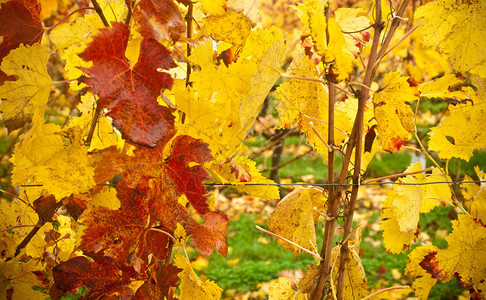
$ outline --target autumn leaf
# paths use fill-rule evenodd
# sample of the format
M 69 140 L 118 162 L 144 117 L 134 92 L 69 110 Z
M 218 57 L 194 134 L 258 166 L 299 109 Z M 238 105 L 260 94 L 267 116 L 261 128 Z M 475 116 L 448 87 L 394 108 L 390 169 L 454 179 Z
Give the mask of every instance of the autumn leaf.
M 291 78 L 289 82 L 280 85 L 277 89 L 276 96 L 280 101 L 277 107 L 280 119 L 276 128 L 289 128 L 293 123 L 297 123 L 300 131 L 306 134 L 309 144 L 321 154 L 325 159 L 329 150 L 319 137 L 327 141 L 327 136 L 328 128 L 327 124 L 328 116 L 328 94 L 322 83 L 298 78 Z M 317 67 L 303 52 L 299 52 L 292 62 L 287 71 L 289 75 L 313 79 L 317 79 L 318 75 Z M 343 142 L 347 136 L 346 132 L 351 132 L 352 124 L 351 120 L 348 116 L 348 107 L 338 105 L 335 114 L 335 143 L 339 144 Z M 315 133 L 314 128 L 319 134 Z
M 35 273 L 41 271 L 41 267 L 36 260 L 22 261 L 18 255 L 18 257 L 6 262 L 4 261 L 0 262 L 0 292 L 3 296 L 10 294 L 13 299 L 35 299 L 46 298 L 46 295 L 39 290 L 46 287 Z
M 34 44 L 41 41 L 44 30 L 44 28 L 40 18 L 41 6 L 37 0 L 11 0 L 1 5 L 0 12 L 0 18 L 1 22 L 0 29 L 0 36 L 2 37 L 2 41 L 0 44 L 0 62 L 8 55 L 10 51 L 17 48 L 22 44 L 25 46 Z M 7 80 L 14 80 L 13 76 L 2 69 L 0 72 L 0 85 Z
M 448 55 L 453 68 L 458 72 L 469 72 L 480 75 L 482 78 L 486 77 L 486 68 L 484 67 L 486 60 L 482 50 L 486 47 L 486 41 L 483 36 L 486 25 L 486 9 L 485 2 L 481 0 L 462 1 L 448 0 L 438 0 L 426 4 L 418 8 L 415 14 L 415 18 L 423 18 L 424 22 L 420 29 L 424 37 L 424 46 L 439 46 L 442 52 Z
M 46 47 L 39 44 L 35 44 L 31 46 L 22 45 L 10 52 L 3 60 L 0 69 L 8 75 L 15 75 L 18 79 L 14 81 L 5 81 L 0 88 L 0 110 L 4 122 L 10 132 L 23 126 L 27 123 L 33 121 L 39 124 L 44 123 L 44 113 L 51 89 L 52 81 L 47 71 L 46 66 L 49 56 Z
M 485 79 L 475 78 L 474 84 L 480 87 L 476 93 L 470 86 L 464 89 L 471 101 L 466 101 L 466 103 L 459 103 L 449 104 L 449 112 L 445 120 L 438 127 L 433 127 L 429 133 L 430 138 L 429 145 L 429 150 L 438 151 L 438 156 L 443 159 L 448 159 L 455 157 L 468 161 L 473 154 L 474 150 L 479 149 L 486 148 L 486 122 L 484 122 L 484 115 L 486 111 L 486 100 Z
M 409 255 L 408 261 L 405 270 L 405 275 L 414 278 L 412 286 L 415 292 L 415 294 L 420 300 L 427 299 L 431 289 L 437 282 L 437 276 L 434 276 L 428 273 L 427 270 L 422 267 L 424 260 L 427 260 L 427 257 L 434 257 L 438 250 L 437 246 L 428 245 L 430 246 L 421 246 L 414 249 Z
M 463 190 L 463 195 L 465 199 L 465 206 L 473 217 L 480 220 L 486 224 L 486 190 L 483 182 L 480 186 L 474 183 L 462 183 L 461 187 Z M 476 174 L 480 180 L 484 180 L 484 171 L 480 171 L 479 167 L 475 167 Z M 465 175 L 463 181 L 474 181 L 471 177 Z
M 238 13 L 232 10 L 227 10 L 223 15 L 211 15 L 204 19 L 205 25 L 201 29 L 198 35 L 208 35 L 215 39 L 215 40 L 227 42 L 236 46 L 240 46 L 244 44 L 246 39 L 250 33 L 251 29 L 251 23 L 249 19 L 245 17 L 242 13 Z
M 228 217 L 224 214 L 217 212 L 211 212 L 204 216 L 205 223 L 202 225 L 198 224 L 193 218 L 189 218 L 186 228 L 188 234 L 191 235 L 191 245 L 195 247 L 201 254 L 209 256 L 213 251 L 213 246 L 222 255 L 226 257 L 228 249 L 226 237 L 226 233 L 228 226 Z
M 162 89 L 171 89 L 173 80 L 168 73 L 158 71 L 159 68 L 166 70 L 176 66 L 170 55 L 170 51 L 153 39 L 144 39 L 141 44 L 139 60 L 132 66 L 125 58 L 125 51 L 128 43 L 129 31 L 127 27 L 120 23 L 113 23 L 111 28 L 103 29 L 93 39 L 81 56 L 84 60 L 93 62 L 93 66 L 86 68 L 81 68 L 89 77 L 81 80 L 90 86 L 90 90 L 100 97 L 99 104 L 103 108 L 108 110 L 108 116 L 112 116 L 114 126 L 121 131 L 123 137 L 128 139 L 134 143 L 154 148 L 160 140 L 168 140 L 173 134 L 173 125 L 174 117 L 170 108 L 162 106 L 157 102 L 157 98 L 160 94 Z
M 272 213 L 269 219 L 269 229 L 273 231 L 278 235 L 291 241 L 314 253 L 316 242 L 315 225 L 318 215 L 314 208 L 319 211 L 323 210 L 326 199 L 323 193 L 322 189 L 314 187 L 298 187 L 282 199 Z M 301 249 L 287 242 L 277 239 L 278 243 L 283 245 L 287 249 L 291 251 L 297 256 L 301 253 Z
M 182 280 L 179 286 L 180 292 L 179 299 L 184 300 L 191 300 L 196 299 L 207 300 L 220 299 L 222 293 L 222 289 L 209 279 L 203 282 L 197 275 L 192 268 L 190 264 L 184 256 L 177 252 L 174 258 L 174 262 L 177 267 L 182 269 L 178 276 Z
M 460 214 L 457 220 L 452 221 L 453 230 L 451 234 L 446 237 L 448 244 L 448 248 L 439 250 L 436 256 L 438 263 L 438 269 L 443 272 L 441 280 L 445 282 L 455 277 L 461 281 L 464 285 L 469 286 L 475 285 L 479 283 L 483 280 L 486 273 L 486 266 L 483 261 L 486 261 L 486 226 L 479 221 L 474 219 L 471 216 Z
M 108 293 L 112 289 L 122 283 L 122 279 L 119 268 L 115 265 L 111 259 L 107 258 L 99 258 L 93 262 L 83 256 L 79 256 L 57 265 L 53 269 L 53 274 L 55 287 L 60 290 L 69 291 L 81 286 L 88 288 L 90 294 L 96 294 L 97 292 Z
M 270 180 L 263 176 L 257 168 L 255 162 L 244 156 L 236 156 L 235 158 L 226 160 L 225 162 L 218 165 L 214 163 L 210 166 L 209 170 L 214 176 L 216 181 L 226 184 L 232 184 L 237 190 L 259 197 L 263 200 L 271 200 L 280 198 L 279 190 L 274 181 Z M 249 186 L 245 185 L 245 182 L 258 183 L 263 185 Z
M 150 38 L 159 41 L 163 38 L 174 42 L 178 40 L 181 34 L 185 32 L 186 28 L 182 19 L 182 15 L 177 5 L 171 0 L 153 1 L 155 0 L 142 0 L 136 4 L 133 14 L 135 21 L 139 26 L 138 30 L 143 37 Z
M 37 126 L 32 129 L 23 137 L 23 141 L 15 146 L 15 153 L 11 159 L 15 166 L 12 175 L 12 183 L 19 186 L 26 184 L 39 184 L 49 193 L 55 196 L 58 201 L 72 194 L 88 192 L 95 184 L 93 179 L 94 173 L 93 168 L 90 167 L 86 149 L 82 141 L 82 133 L 80 127 L 70 127 L 63 130 L 59 130 L 59 126 L 52 124 L 46 124 L 41 126 Z
M 270 286 L 268 291 L 270 300 L 288 300 L 290 299 L 305 300 L 309 298 L 305 295 L 298 291 L 297 292 L 292 289 L 290 280 L 284 277 L 280 277 L 272 282 Z
M 374 109 L 376 120 L 378 124 L 378 130 L 379 140 L 384 150 L 392 153 L 397 151 L 405 144 L 409 137 L 414 131 L 413 126 L 414 113 L 408 103 L 411 103 L 419 98 L 418 94 L 415 89 L 411 87 L 406 77 L 401 77 L 399 72 L 391 72 L 386 74 L 383 80 L 383 87 L 381 91 L 375 93 L 373 97 Z

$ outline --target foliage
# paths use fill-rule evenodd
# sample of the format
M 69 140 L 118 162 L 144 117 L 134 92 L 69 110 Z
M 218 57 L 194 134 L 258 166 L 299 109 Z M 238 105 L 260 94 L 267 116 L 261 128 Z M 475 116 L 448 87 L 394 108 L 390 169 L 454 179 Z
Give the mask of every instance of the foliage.
M 273 11 L 267 8 L 286 1 L 187 0 L 93 1 L 70 1 L 0 0 L 0 109 L 5 135 L 1 159 L 10 164 L 4 171 L 9 189 L 1 192 L 0 293 L 8 298 L 88 298 L 219 299 L 224 291 L 214 281 L 196 273 L 186 251 L 189 245 L 202 256 L 228 255 L 228 215 L 217 210 L 217 194 L 208 185 L 231 185 L 236 191 L 253 195 L 261 201 L 280 200 L 269 217 L 267 232 L 298 257 L 303 251 L 313 256 L 302 279 L 294 286 L 286 277 L 275 280 L 268 289 L 271 299 L 359 298 L 386 291 L 374 291 L 367 282 L 362 258 L 362 225 L 353 222 L 359 194 L 369 182 L 396 179 L 396 183 L 379 206 L 385 249 L 392 254 L 409 253 L 404 273 L 414 279 L 411 288 L 420 299 L 427 298 L 434 285 L 457 280 L 475 298 L 485 297 L 486 289 L 486 197 L 484 168 L 473 165 L 486 145 L 486 61 L 483 57 L 486 3 L 480 0 L 436 0 L 424 4 L 420 1 L 362 1 L 352 8 L 337 0 L 303 0 Z M 327 165 L 327 187 L 299 186 L 282 198 L 274 181 L 262 175 L 244 141 L 250 134 L 257 118 L 267 125 L 270 138 L 276 131 L 305 135 L 308 146 L 302 156 L 316 151 Z M 374 156 L 402 151 L 407 147 L 427 157 L 434 169 L 413 163 L 402 173 L 365 181 L 365 173 Z M 438 245 L 417 245 L 427 214 L 437 214 L 441 205 L 458 216 L 448 224 L 435 224 L 450 230 Z M 277 268 L 257 264 L 262 276 L 248 283 L 249 289 L 258 280 L 274 277 Z M 476 173 L 463 176 L 460 166 L 449 167 L 449 161 L 462 159 Z M 259 113 L 269 100 L 278 112 L 278 120 Z M 253 264 L 242 264 L 240 272 L 256 272 Z M 284 146 L 285 133 L 271 144 Z M 421 103 L 440 102 L 421 109 Z M 454 187 L 452 179 L 465 181 Z M 406 295 L 410 287 L 398 287 Z

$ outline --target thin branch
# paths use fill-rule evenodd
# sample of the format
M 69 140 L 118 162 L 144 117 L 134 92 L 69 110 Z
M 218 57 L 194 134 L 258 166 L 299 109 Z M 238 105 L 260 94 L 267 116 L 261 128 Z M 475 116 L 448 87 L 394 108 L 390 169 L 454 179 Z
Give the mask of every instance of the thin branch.
M 84 143 L 86 145 L 84 146 L 90 147 L 92 139 L 94 135 L 94 132 L 98 122 L 99 117 L 101 113 L 101 107 L 99 102 L 100 100 L 98 99 L 96 103 L 96 108 L 90 127 L 87 137 Z
M 312 147 L 311 149 L 309 149 L 305 152 L 300 154 L 289 160 L 283 163 L 276 166 L 272 166 L 271 168 L 267 168 L 260 171 L 262 173 L 264 172 L 276 170 L 281 168 L 305 156 L 313 151 Z
M 8 227 L 4 229 L 1 229 L 0 232 L 4 232 L 9 230 L 18 228 L 31 227 L 35 227 L 39 225 L 36 224 L 34 225 L 17 225 Z
M 303 114 L 303 116 L 316 121 L 321 122 L 328 125 L 329 123 L 325 121 L 312 117 L 306 114 Z M 341 129 L 335 126 L 333 127 L 338 130 L 345 135 L 348 136 L 349 134 Z M 330 129 L 330 126 L 329 127 Z
M 66 20 L 74 14 L 81 11 L 85 10 L 96 9 L 92 7 L 82 7 L 70 13 L 62 19 L 57 23 L 49 27 L 47 27 L 43 28 L 47 31 L 50 31 L 66 21 Z
M 353 81 L 349 82 L 350 86 L 351 84 L 356 85 L 358 85 L 364 88 L 365 88 L 371 92 L 375 93 L 377 91 L 375 91 L 368 86 L 364 85 L 365 84 L 358 82 Z
M 381 181 L 382 180 L 394 178 L 404 176 L 416 174 L 420 173 L 424 173 L 430 171 L 434 169 L 434 167 L 430 167 L 419 171 L 410 172 L 406 172 L 394 174 L 377 178 L 369 179 L 362 182 L 361 184 L 367 184 L 373 182 Z
M 333 152 L 333 148 L 325 141 L 316 129 L 313 123 L 314 122 L 309 122 L 309 124 L 314 132 L 318 137 L 326 146 L 327 147 L 329 152 Z
M 375 296 L 388 291 L 392 290 L 405 289 L 410 288 L 410 286 L 406 285 L 402 286 L 398 286 L 385 288 L 371 294 L 361 299 L 362 300 L 370 299 L 374 297 Z
M 419 23 L 408 32 L 396 43 L 391 47 L 381 56 L 379 58 L 376 62 L 375 65 L 379 63 L 382 59 L 396 47 L 408 37 L 425 21 L 423 20 L 422 19 Z
M 345 94 L 349 97 L 354 97 L 354 94 L 353 94 L 345 89 L 335 84 L 333 84 L 334 87 L 339 90 Z
M 92 4 L 93 4 L 94 8 L 101 19 L 105 27 L 109 27 L 109 24 L 102 10 L 97 1 L 98 0 L 91 0 Z
M 307 253 L 311 255 L 320 261 L 324 260 L 317 254 L 289 240 L 263 228 L 257 225 L 256 224 L 256 228 L 261 231 L 277 238 L 287 242 L 298 248 Z
M 192 23 L 193 17 L 193 6 L 192 2 L 190 3 L 188 7 L 188 11 L 185 17 L 185 19 L 187 26 L 187 30 L 186 35 L 187 39 L 191 39 L 192 38 L 193 26 L 193 21 Z M 192 86 L 192 84 L 190 81 L 190 76 L 192 71 L 192 67 L 189 61 L 187 63 L 186 86 Z M 190 43 L 187 43 L 186 57 L 187 56 L 188 58 L 191 54 L 191 47 Z

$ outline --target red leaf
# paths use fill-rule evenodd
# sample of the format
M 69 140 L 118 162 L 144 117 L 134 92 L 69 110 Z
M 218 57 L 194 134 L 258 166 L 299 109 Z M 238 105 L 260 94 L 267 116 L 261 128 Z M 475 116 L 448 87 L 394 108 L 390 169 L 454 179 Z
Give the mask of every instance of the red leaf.
M 140 27 L 138 30 L 143 37 L 151 38 L 158 40 L 164 38 L 175 42 L 179 39 L 180 35 L 186 31 L 185 25 L 182 19 L 182 15 L 177 5 L 171 0 L 141 0 L 138 4 L 134 11 L 134 20 Z
M 121 283 L 121 277 L 119 274 L 120 270 L 107 259 L 91 262 L 86 257 L 78 256 L 58 265 L 53 268 L 53 275 L 56 288 L 65 291 L 69 291 L 84 285 L 91 293 L 99 292 L 100 291 L 107 292 Z
M 1 4 L 0 13 L 0 34 L 3 38 L 2 42 L 0 42 L 0 62 L 11 50 L 16 48 L 22 43 L 26 45 L 32 45 L 42 39 L 44 28 L 40 19 L 41 5 L 35 0 L 12 0 L 5 3 Z M 9 77 L 3 72 L 0 69 L 0 86 L 7 80 L 15 80 L 14 76 Z
M 196 139 L 186 135 L 177 137 L 173 143 L 173 148 L 171 157 L 167 163 L 167 171 L 170 177 L 175 183 L 179 192 L 186 195 L 187 199 L 200 215 L 204 215 L 209 212 L 209 207 L 204 196 L 207 192 L 206 188 L 203 182 L 210 179 L 208 172 L 202 166 L 198 165 L 190 167 L 190 163 L 195 163 L 202 164 L 213 159 L 212 155 L 207 143 L 202 142 L 202 140 Z
M 121 203 L 122 207 L 118 210 L 114 210 L 103 207 L 97 207 L 86 210 L 81 217 L 82 221 L 87 227 L 84 231 L 80 247 L 85 253 L 97 253 L 104 251 L 105 255 L 111 257 L 121 264 L 125 262 L 136 249 L 141 234 L 147 226 L 149 215 L 147 204 L 147 196 L 144 192 L 137 188 L 130 188 L 126 186 L 125 182 L 120 182 L 117 187 L 117 196 Z
M 437 252 L 433 251 L 426 255 L 422 261 L 419 264 L 426 272 L 430 274 L 432 278 L 440 278 L 443 276 L 442 272 L 443 271 L 438 268 L 438 261 L 436 260 L 436 256 Z
M 100 97 L 99 105 L 104 109 L 108 109 L 108 115 L 113 118 L 113 125 L 121 132 L 123 137 L 134 143 L 154 148 L 160 140 L 168 141 L 174 133 L 174 117 L 172 113 L 172 109 L 158 104 L 157 97 L 161 94 L 161 90 L 172 88 L 173 80 L 168 73 L 157 71 L 161 69 L 169 69 L 176 66 L 167 48 L 153 39 L 143 39 L 140 48 L 139 60 L 132 68 L 130 62 L 126 60 L 125 55 L 130 30 L 124 24 L 114 22 L 111 28 L 102 29 L 89 45 L 81 56 L 85 61 L 93 61 L 93 66 L 89 68 L 80 68 L 90 76 L 82 81 L 91 86 L 90 90 Z
M 96 184 L 105 184 L 108 180 L 112 179 L 115 175 L 121 172 L 124 162 L 130 158 L 126 155 L 121 153 L 116 146 L 112 146 L 92 153 L 90 164 L 94 169 L 94 179 Z M 101 190 L 103 186 L 95 186 L 93 189 L 93 194 Z
M 169 239 L 168 235 L 158 231 L 152 230 L 148 230 L 144 235 L 141 243 L 139 247 L 139 256 L 147 262 L 148 260 L 147 258 L 149 254 L 153 254 L 157 260 L 162 260 L 168 257 L 168 251 Z
M 226 256 L 227 254 L 227 241 L 225 236 L 228 226 L 228 217 L 224 214 L 217 212 L 212 212 L 204 216 L 205 224 L 203 225 L 198 224 L 194 219 L 190 218 L 186 226 L 186 230 L 189 235 L 191 235 L 191 245 L 195 247 L 201 254 L 209 256 L 213 251 L 213 246 L 221 255 Z
M 43 195 L 34 201 L 33 204 L 35 210 L 39 217 L 39 220 L 43 223 L 47 222 L 51 222 L 53 216 L 59 207 L 59 205 L 57 205 L 55 197 L 51 195 L 47 196 Z
M 183 271 L 174 265 L 170 264 L 162 264 L 156 263 L 153 268 L 155 274 L 150 274 L 153 276 L 143 284 L 136 292 L 134 299 L 173 299 L 173 289 L 170 287 L 177 287 L 177 283 L 179 280 L 178 273 Z

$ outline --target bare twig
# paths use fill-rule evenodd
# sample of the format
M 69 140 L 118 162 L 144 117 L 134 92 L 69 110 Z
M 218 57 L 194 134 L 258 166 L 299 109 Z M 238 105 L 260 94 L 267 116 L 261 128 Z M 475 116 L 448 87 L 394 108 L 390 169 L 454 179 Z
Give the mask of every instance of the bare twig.
M 410 286 L 406 285 L 404 286 L 399 286 L 384 288 L 365 297 L 360 300 L 372 299 L 373 297 L 378 295 L 384 292 L 393 290 L 404 289 L 410 288 Z
M 323 259 L 317 254 L 291 241 L 272 232 L 262 228 L 260 226 L 256 225 L 256 228 L 261 231 L 266 233 L 277 238 L 289 243 L 307 253 L 311 255 L 317 259 L 317 260 L 322 261 Z
M 92 4 L 93 4 L 94 8 L 101 19 L 104 25 L 104 26 L 109 27 L 109 24 L 102 10 L 97 1 L 98 0 L 91 0 Z
M 276 166 L 272 166 L 271 168 L 268 168 L 261 170 L 261 173 L 280 169 L 285 166 L 305 156 L 313 151 L 312 147 L 311 149 L 309 149 L 305 152 L 300 154 L 289 160 L 283 163 Z
M 390 175 L 377 178 L 369 179 L 362 182 L 362 184 L 366 184 L 368 183 L 380 181 L 382 180 L 394 178 L 404 176 L 416 174 L 420 173 L 424 173 L 430 171 L 434 169 L 433 167 L 430 167 L 422 170 L 411 172 L 407 172 L 395 174 Z

